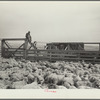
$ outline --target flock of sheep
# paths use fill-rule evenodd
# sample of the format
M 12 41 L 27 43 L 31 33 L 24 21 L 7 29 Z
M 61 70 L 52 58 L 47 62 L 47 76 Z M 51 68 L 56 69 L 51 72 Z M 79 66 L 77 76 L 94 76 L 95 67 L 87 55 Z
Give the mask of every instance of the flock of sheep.
M 69 62 L 61 61 L 52 63 L 47 61 L 31 62 L 27 60 L 22 59 L 20 60 L 16 60 L 12 58 L 8 59 L 2 58 L 0 58 L 0 89 L 99 89 L 100 87 L 100 64 L 94 64 L 94 65 L 90 63 L 87 64 L 87 63 L 83 61 L 81 62 Z

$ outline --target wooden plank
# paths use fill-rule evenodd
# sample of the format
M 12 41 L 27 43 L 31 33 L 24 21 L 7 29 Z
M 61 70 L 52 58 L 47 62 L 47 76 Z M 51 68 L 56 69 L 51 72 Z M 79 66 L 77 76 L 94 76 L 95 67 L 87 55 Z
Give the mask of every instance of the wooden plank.
M 36 51 L 39 52 L 43 51 L 50 52 L 54 53 L 52 52 L 56 53 L 54 52 L 58 53 L 57 52 L 63 53 L 67 53 L 71 52 L 72 53 L 98 53 L 96 52 L 100 53 L 100 51 L 90 51 L 78 50 L 55 50 L 51 49 L 53 50 L 48 49 L 46 50 L 42 49 L 38 50 L 40 49 L 36 50 L 29 50 L 28 52 Z
M 88 53 L 90 54 L 86 53 L 79 53 L 81 57 L 82 56 L 92 56 L 90 55 L 96 56 L 100 54 L 96 53 Z
M 98 57 L 95 55 L 80 55 L 80 57 Z
M 24 52 L 24 50 L 19 50 L 17 51 L 15 52 Z M 8 52 L 13 52 L 16 50 L 8 50 Z
M 85 44 L 100 44 L 100 42 L 82 42 Z
M 64 58 L 68 57 L 72 58 L 73 57 L 74 58 L 76 58 L 74 57 L 79 58 L 78 55 L 70 55 L 66 56 L 62 55 L 44 55 L 38 54 L 39 57 L 51 57 L 49 56 L 58 58 L 62 58 L 66 57 Z M 80 58 L 87 58 L 85 59 L 90 58 L 95 58 L 95 56 L 80 56 Z M 38 56 L 35 54 L 29 54 L 26 56 Z M 14 54 L 22 54 L 24 52 L 17 52 Z M 100 57 L 100 56 L 99 55 L 99 57 Z M 99 58 L 98 57 L 98 59 L 99 59 Z
M 56 56 L 78 56 L 75 54 L 54 54 L 50 53 L 52 54 L 48 53 L 38 53 L 38 55 L 49 55 L 53 56 L 51 55 Z M 30 54 L 36 54 L 34 53 L 28 53 L 28 54 L 32 55 Z
M 19 48 L 7 48 L 8 50 L 15 50 Z M 24 50 L 24 48 L 20 48 L 18 49 L 20 50 Z M 5 48 L 5 49 L 6 49 L 6 48 Z
M 17 52 L 15 53 L 14 54 L 22 54 L 24 52 Z M 7 53 L 12 54 L 14 53 L 12 52 L 8 51 L 10 52 L 6 51 L 4 52 Z
M 57 59 L 55 60 L 59 59 L 63 59 L 61 58 L 66 59 L 75 60 L 73 59 L 80 60 L 95 60 L 93 59 L 92 59 L 88 58 L 90 59 L 86 58 L 72 58 L 68 57 L 70 58 L 62 57 L 53 57 L 51 56 L 51 59 Z M 38 56 L 34 56 L 37 58 L 43 58 L 43 59 L 46 57 L 43 56 L 44 57 L 40 56 L 42 57 Z M 49 60 L 50 57 L 47 56 L 46 59 L 47 57 Z M 31 57 L 33 56 L 29 56 L 27 57 Z
M 25 51 L 21 52 L 17 52 L 13 54 L 23 54 L 24 52 Z M 12 53 L 13 53 L 13 52 L 12 51 Z
M 46 61 L 50 61 L 50 59 L 45 57 L 46 58 L 42 58 L 40 57 L 39 59 L 34 57 L 27 57 L 27 60 L 35 61 L 39 60 Z
M 75 57 L 79 55 L 71 54 L 48 54 L 46 55 L 57 56 L 65 56 L 63 57 L 67 56 L 68 57 L 73 57 L 71 56 Z
M 100 42 L 52 42 L 47 44 L 60 44 L 58 43 L 64 44 L 68 43 L 69 44 L 78 44 L 78 43 L 82 44 L 80 43 L 85 44 L 99 44 Z
M 46 58 L 51 59 L 49 58 L 53 59 L 57 59 L 56 60 L 64 58 L 62 59 L 64 60 L 68 59 L 72 60 L 76 60 L 74 59 L 79 60 L 94 60 L 94 58 L 90 58 L 92 59 L 88 58 L 84 57 L 86 58 L 74 58 L 68 57 L 70 58 L 66 57 L 60 57 L 56 56 L 58 57 L 54 56 L 56 57 L 50 56 L 52 57 L 48 56 L 43 56 L 45 55 L 41 56 L 40 55 L 36 56 L 34 53 L 33 55 L 29 55 L 26 57 L 35 57 L 39 59 L 41 58 L 44 59 Z M 19 56 L 20 56 L 20 55 L 19 54 Z M 99 60 L 99 59 L 98 58 L 98 60 Z
M 27 58 L 29 56 L 38 56 L 35 54 L 27 54 Z
M 23 57 L 23 54 L 15 54 L 15 58 L 16 57 L 18 56 Z
M 61 56 L 59 55 L 64 56 L 77 56 L 77 54 L 61 54 L 63 53 L 59 54 L 55 54 L 57 53 L 51 54 L 53 53 L 49 54 L 51 53 L 37 53 L 39 54 L 43 55 L 41 54 L 46 55 L 56 55 Z M 93 57 L 97 55 L 93 54 L 95 55 L 91 54 L 93 55 L 90 54 L 88 55 L 79 55 L 82 57 L 87 56 L 85 57 L 92 56 L 93 56 Z M 15 51 L 18 52 L 23 52 L 25 50 L 17 50 L 19 51 Z M 8 51 L 12 51 L 13 52 L 15 50 L 8 49 Z M 36 54 L 34 53 L 29 53 L 28 51 L 28 54 Z
M 16 41 L 24 40 L 27 38 L 5 38 L 1 40 L 10 41 L 15 41 L 18 40 Z

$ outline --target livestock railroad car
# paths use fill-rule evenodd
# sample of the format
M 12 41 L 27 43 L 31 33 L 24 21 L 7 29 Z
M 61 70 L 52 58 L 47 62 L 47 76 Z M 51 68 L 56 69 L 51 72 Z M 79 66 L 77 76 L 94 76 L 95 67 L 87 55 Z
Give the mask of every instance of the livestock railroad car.
M 84 43 L 78 42 L 79 43 L 75 42 L 71 42 L 63 43 L 58 42 L 54 42 L 52 43 L 47 43 L 47 49 L 54 49 L 58 50 L 56 49 L 61 50 L 84 50 Z
M 43 46 L 46 48 L 38 49 L 40 48 L 34 48 L 37 47 L 36 43 L 35 41 L 35 46 L 33 42 L 31 45 L 28 43 L 26 38 L 14 38 L 12 39 L 2 39 L 1 42 L 1 56 L 5 58 L 15 57 L 13 58 L 17 59 L 21 59 L 21 58 L 33 61 L 41 60 L 54 61 L 80 61 L 84 60 L 84 61 L 96 63 L 100 63 L 100 43 L 98 42 L 99 43 L 95 42 L 93 43 L 89 42 L 91 43 L 77 42 L 68 42 L 64 43 L 58 42 L 47 43 Z M 90 49 L 85 49 L 88 48 Z M 89 47 L 88 45 L 89 43 Z M 14 43 L 15 42 L 17 43 Z

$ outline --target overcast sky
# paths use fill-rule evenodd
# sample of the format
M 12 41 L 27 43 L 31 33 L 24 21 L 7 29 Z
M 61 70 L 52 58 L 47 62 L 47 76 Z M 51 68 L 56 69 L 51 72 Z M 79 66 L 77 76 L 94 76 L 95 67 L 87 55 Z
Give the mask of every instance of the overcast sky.
M 72 42 L 76 41 L 85 42 L 89 41 L 90 42 L 100 42 L 100 2 L 89 2 L 70 1 L 72 2 L 64 1 L 23 1 L 7 2 L 0 1 L 0 38 L 24 38 L 27 31 L 30 31 L 32 36 L 32 40 L 35 41 L 39 41 L 46 42 L 50 41 L 55 42 L 53 41 L 66 42 Z

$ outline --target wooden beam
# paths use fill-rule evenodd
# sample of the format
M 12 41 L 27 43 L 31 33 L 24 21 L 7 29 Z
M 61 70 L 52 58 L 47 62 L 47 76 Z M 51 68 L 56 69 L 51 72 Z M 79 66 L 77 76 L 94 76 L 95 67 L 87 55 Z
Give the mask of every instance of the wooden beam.
M 84 44 L 100 44 L 100 42 L 84 42 Z
M 24 59 L 27 59 L 27 50 L 28 42 L 25 38 L 25 42 L 23 47 L 24 49 L 24 54 L 23 55 Z
M 47 49 L 48 50 L 40 49 L 41 50 L 38 49 L 36 50 L 29 50 L 29 52 L 36 52 L 34 51 L 40 52 L 45 51 L 43 52 L 48 52 L 61 53 L 90 53 L 88 54 L 93 53 L 100 53 L 99 51 L 91 51 L 79 50 L 59 50 Z
M 4 49 L 5 51 L 4 46 L 4 42 L 6 41 L 2 40 L 1 41 L 1 56 L 4 57 Z
M 58 43 L 65 44 L 78 44 L 78 43 L 82 44 L 80 43 L 85 44 L 99 44 L 100 42 L 53 42 L 49 43 L 46 43 L 51 45 L 54 44 L 60 44 Z
M 10 48 L 8 44 L 5 42 L 7 41 L 4 42 L 8 48 Z
M 17 41 L 21 40 L 25 40 L 27 38 L 3 38 L 5 39 L 1 39 L 7 41 L 11 41 L 14 40 L 12 41 L 19 40 Z

